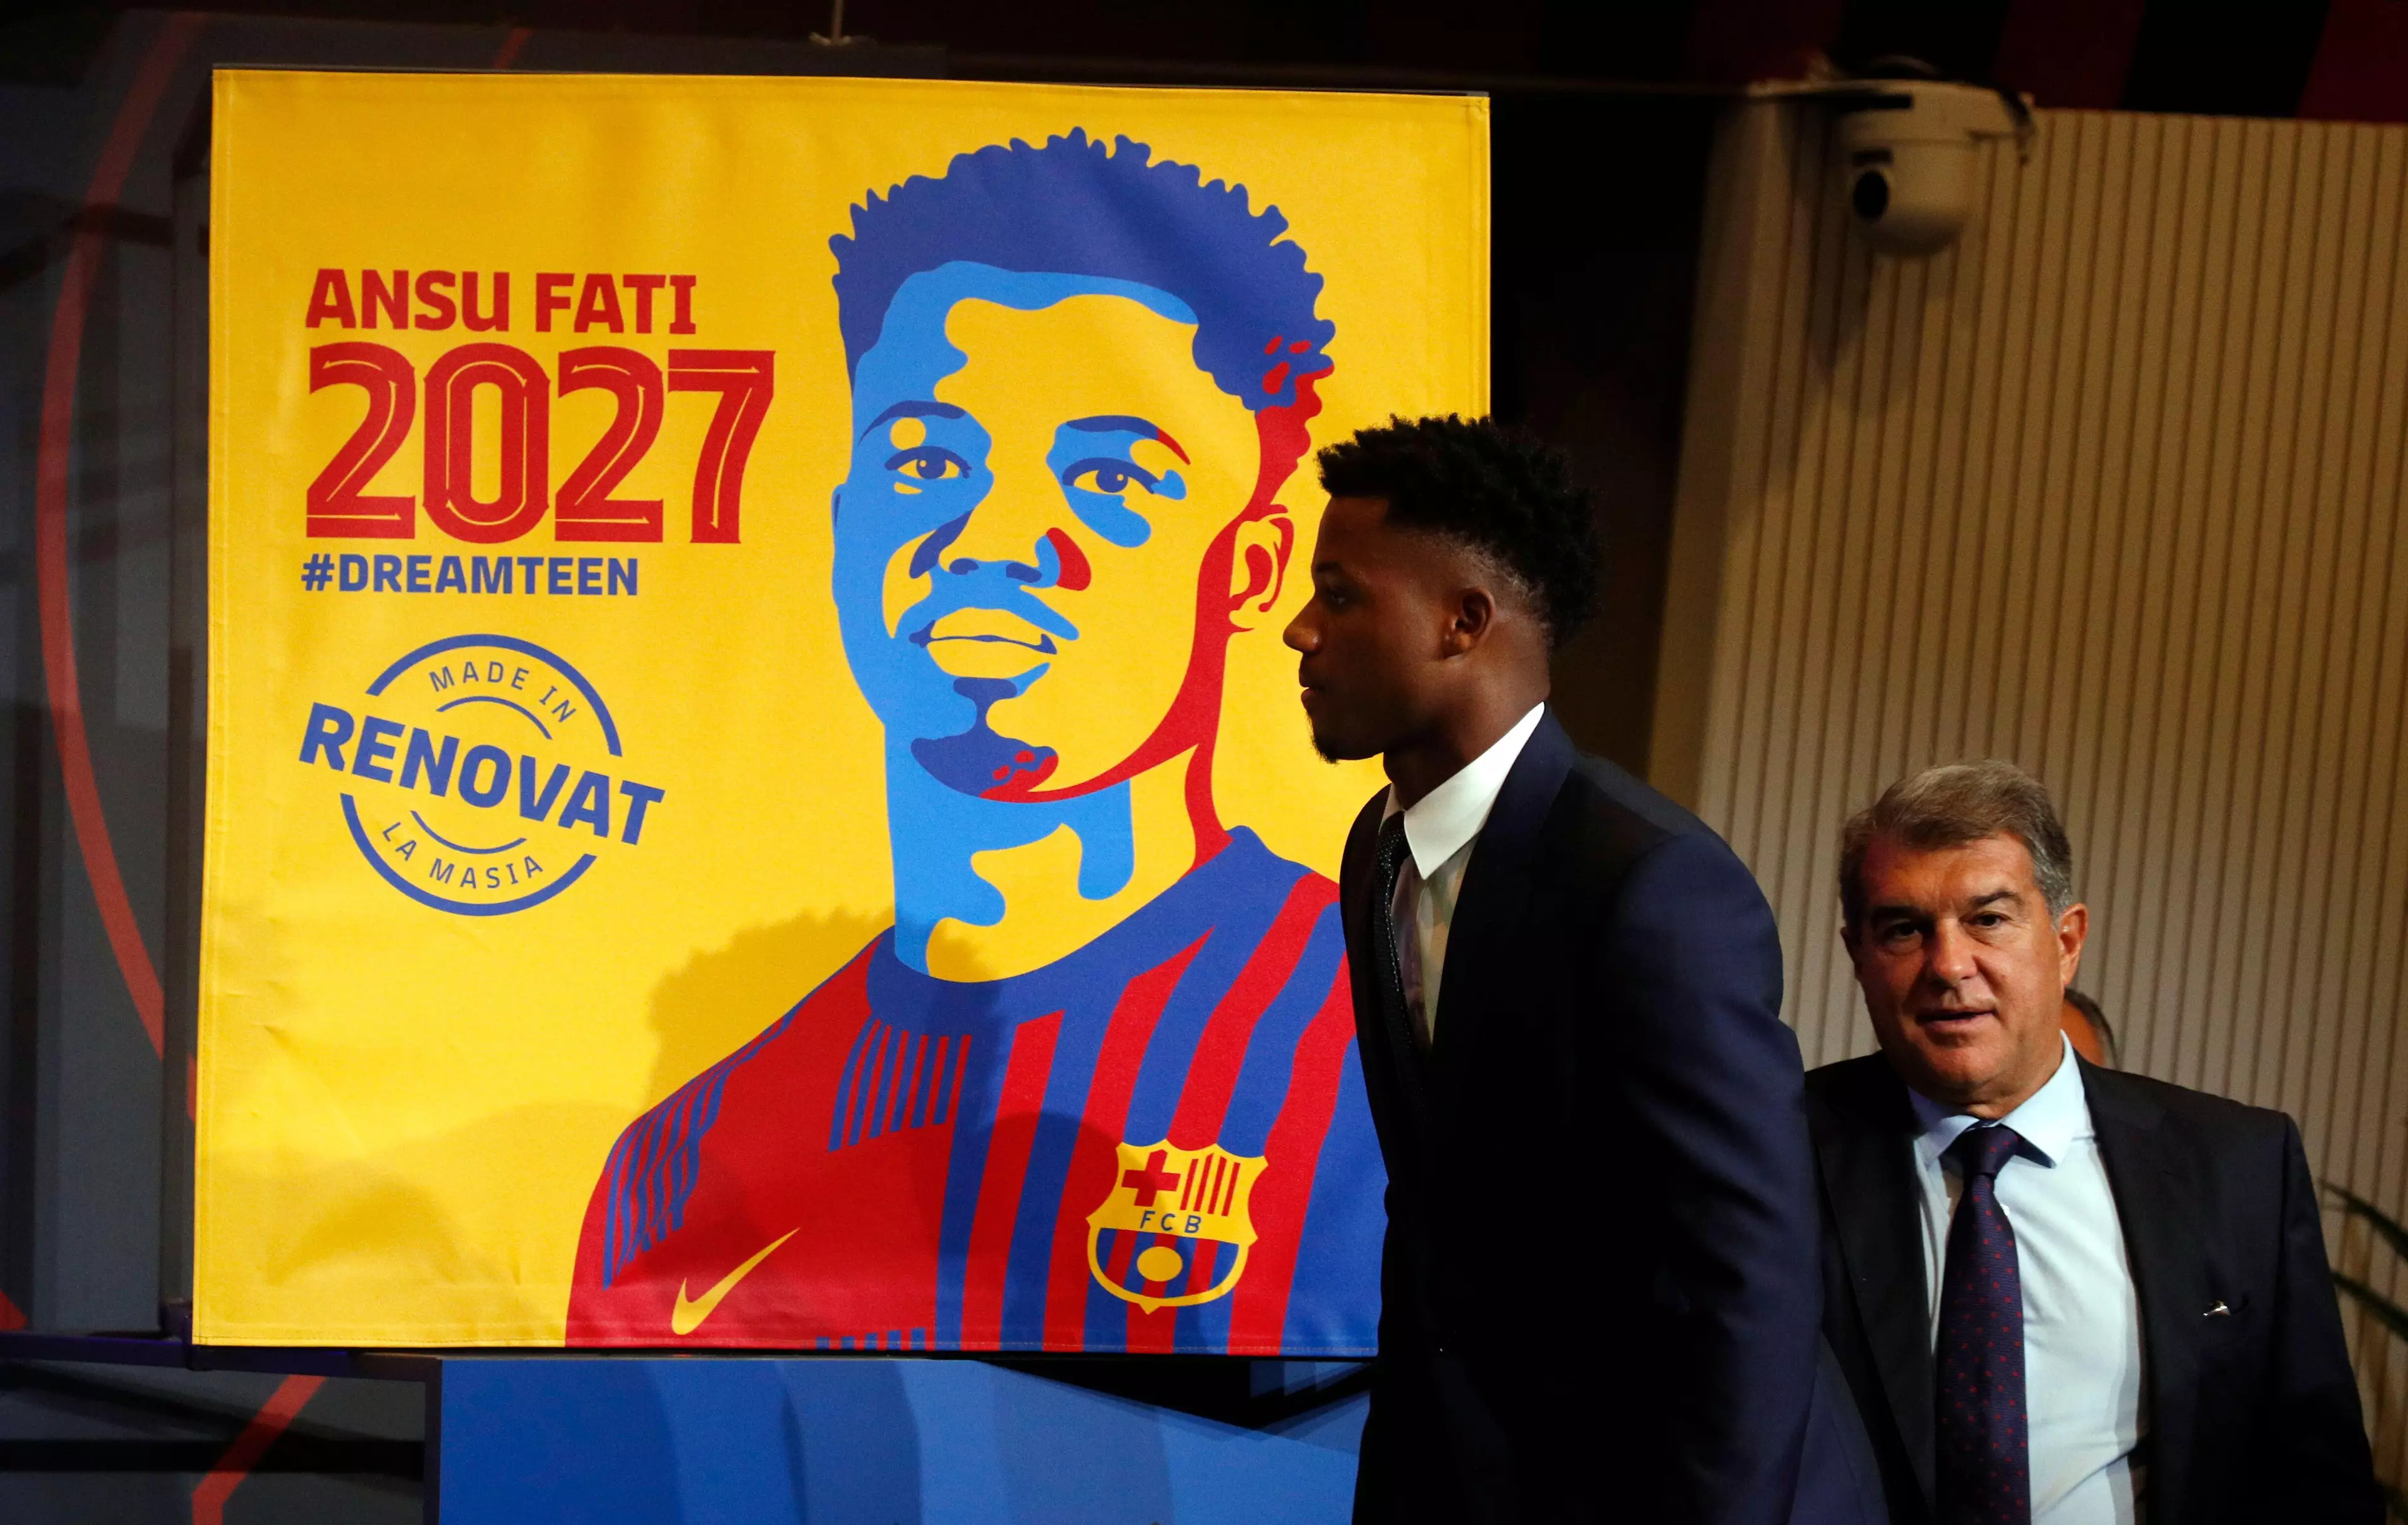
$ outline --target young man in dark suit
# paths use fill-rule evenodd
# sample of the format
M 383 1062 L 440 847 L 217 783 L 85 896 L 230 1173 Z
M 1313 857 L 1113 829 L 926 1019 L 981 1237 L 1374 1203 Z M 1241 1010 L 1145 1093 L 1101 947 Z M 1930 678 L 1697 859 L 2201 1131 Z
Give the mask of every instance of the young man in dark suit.
M 1577 627 L 1595 597 L 1597 548 L 1590 510 L 1557 456 L 1481 423 L 1444 417 L 1368 430 L 1320 457 L 1331 500 L 1312 559 L 1313 598 L 1288 630 L 1317 747 L 1329 758 L 1381 756 L 1392 785 L 1364 807 L 1343 855 L 1341 899 L 1363 1072 L 1389 1173 L 1381 1348 L 1354 1511 L 1359 1521 L 1871 1521 L 1881 1515 L 1871 1460 L 1817 1336 L 1816 1231 L 1795 1041 L 1778 1019 L 1782 965 L 1772 919 L 1752 878 L 1722 842 L 1696 820 L 1613 766 L 1578 754 L 1546 709 L 1550 651 Z
M 2085 1062 L 2063 1032 L 2059 1005 L 2080 962 L 2088 914 L 2073 898 L 2071 851 L 2044 789 L 2014 765 L 1994 761 L 1937 767 L 1898 783 L 1846 825 L 1841 860 L 1843 933 L 1882 1051 L 1810 1075 L 1807 1100 L 1826 1210 L 1825 1323 L 1878 1454 L 1895 1522 L 1930 1522 L 2372 1525 L 2383 1516 L 2300 1135 L 2288 1117 Z

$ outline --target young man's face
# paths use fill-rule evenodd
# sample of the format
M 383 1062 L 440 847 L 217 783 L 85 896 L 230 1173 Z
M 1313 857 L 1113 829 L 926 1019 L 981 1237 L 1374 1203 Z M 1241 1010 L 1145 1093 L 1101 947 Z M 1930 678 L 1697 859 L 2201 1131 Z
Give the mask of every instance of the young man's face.
M 1315 747 L 1329 760 L 1374 757 L 1429 727 L 1443 708 L 1448 675 L 1443 648 L 1463 582 L 1462 553 L 1439 536 L 1388 526 L 1383 498 L 1337 496 L 1324 514 L 1312 557 L 1313 597 L 1286 628 L 1285 642 L 1299 654 L 1298 678 Z
M 1200 632 L 1226 629 L 1226 588 L 1198 586 L 1210 548 L 1253 496 L 1259 458 L 1253 415 L 1194 363 L 1195 317 L 1170 295 L 1122 282 L 1064 276 L 1032 276 L 956 264 L 910 278 L 891 304 L 878 342 L 859 359 L 853 395 L 853 460 L 836 507 L 836 593 L 849 660 L 880 718 L 942 781 L 974 794 L 1036 781 L 1050 794 L 1098 778 L 1133 755 L 1183 698 Z M 1202 739 L 1219 717 L 1199 715 Z

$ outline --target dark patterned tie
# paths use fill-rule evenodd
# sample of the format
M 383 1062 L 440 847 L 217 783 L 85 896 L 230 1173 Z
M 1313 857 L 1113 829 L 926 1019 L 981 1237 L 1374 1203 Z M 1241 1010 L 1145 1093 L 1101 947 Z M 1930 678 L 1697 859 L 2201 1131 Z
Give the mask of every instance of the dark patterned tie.
M 1400 949 L 1396 921 L 1395 894 L 1409 848 L 1400 813 L 1384 820 L 1378 838 L 1377 878 L 1379 892 L 1375 923 L 1376 950 L 1384 994 L 1393 1003 L 1393 1014 L 1401 1020 L 1415 1051 L 1419 1052 L 1420 1026 L 1412 1017 L 1402 977 Z
M 1963 1183 L 1947 1238 L 1937 1344 L 1937 1489 L 1942 1525 L 2028 1525 L 2030 1511 L 2023 1306 L 2014 1231 L 1997 1199 L 1996 1177 L 2023 1141 L 2007 1127 L 1978 1126 L 1966 1129 L 1945 1152 L 1959 1167 Z

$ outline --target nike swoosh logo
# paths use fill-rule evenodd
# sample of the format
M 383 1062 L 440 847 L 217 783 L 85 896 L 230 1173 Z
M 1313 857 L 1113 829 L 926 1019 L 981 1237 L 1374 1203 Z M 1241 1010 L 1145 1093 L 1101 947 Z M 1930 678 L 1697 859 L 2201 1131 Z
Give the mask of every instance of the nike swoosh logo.
M 725 1296 L 769 1255 L 796 1233 L 799 1229 L 791 1230 L 766 1245 L 731 1272 L 697 1300 L 688 1301 L 686 1282 L 682 1278 L 672 1307 L 670 1323 L 673 1333 L 681 1337 L 690 1334 L 705 1321 Z

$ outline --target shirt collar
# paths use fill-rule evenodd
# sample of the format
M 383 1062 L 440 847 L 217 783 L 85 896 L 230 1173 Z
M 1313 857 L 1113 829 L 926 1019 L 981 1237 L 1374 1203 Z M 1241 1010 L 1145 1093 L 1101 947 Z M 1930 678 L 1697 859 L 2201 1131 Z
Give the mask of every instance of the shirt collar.
M 2095 1136 L 2079 1064 L 2068 1039 L 2057 1070 L 2040 1089 L 2000 1121 L 2023 1138 L 2025 1153 L 2051 1168 L 2077 1141 Z M 1921 1127 L 1921 1144 L 1935 1158 L 1979 1120 L 1968 1114 L 1953 1111 L 1910 1087 L 1907 1094 Z
M 1391 784 L 1382 820 L 1402 813 L 1403 828 L 1417 871 L 1426 882 L 1480 832 L 1512 769 L 1544 713 L 1545 704 L 1535 706 L 1490 747 L 1409 808 L 1400 809 Z

